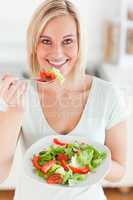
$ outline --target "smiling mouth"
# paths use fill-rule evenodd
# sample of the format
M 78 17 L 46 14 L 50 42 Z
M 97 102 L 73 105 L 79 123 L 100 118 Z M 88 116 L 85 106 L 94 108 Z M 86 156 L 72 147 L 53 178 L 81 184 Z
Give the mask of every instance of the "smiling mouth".
M 51 65 L 57 68 L 60 68 L 61 67 L 69 61 L 69 59 L 64 60 L 66 61 L 60 62 L 54 62 L 47 59 L 47 62 Z

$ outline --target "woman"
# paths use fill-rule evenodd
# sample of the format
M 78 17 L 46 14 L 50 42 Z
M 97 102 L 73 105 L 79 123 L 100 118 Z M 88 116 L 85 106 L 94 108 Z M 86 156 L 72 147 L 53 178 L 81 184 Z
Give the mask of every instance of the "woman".
M 30 63 L 32 74 L 37 74 L 42 68 L 54 66 L 60 70 L 65 79 L 62 86 L 56 81 L 47 84 L 37 83 L 31 81 L 26 90 L 26 83 L 17 80 L 9 74 L 3 77 L 0 93 L 1 97 L 9 106 L 6 112 L 0 112 L 0 135 L 2 139 L 0 142 L 0 160 L 1 166 L 0 173 L 1 181 L 5 179 L 9 173 L 17 141 L 20 134 L 20 130 L 22 127 L 21 136 L 25 150 L 32 144 L 44 136 L 54 134 L 68 134 L 84 136 L 106 145 L 110 148 L 112 155 L 112 161 L 108 175 L 106 176 L 106 180 L 111 181 L 119 181 L 123 176 L 125 171 L 126 149 L 126 114 L 123 103 L 117 91 L 112 84 L 90 75 L 85 75 L 86 59 L 85 43 L 86 43 L 78 13 L 73 4 L 66 0 L 47 0 L 42 4 L 33 17 L 28 30 L 28 56 Z M 100 185 L 91 189 L 72 189 L 69 193 L 63 189 L 62 196 L 57 192 L 53 194 L 48 188 L 45 197 L 47 200 L 52 199 L 77 199 L 81 200 L 89 198 L 103 200 L 105 197 L 102 189 Z M 26 100 L 26 105 L 21 103 L 24 96 Z M 19 200 L 19 192 L 16 196 Z

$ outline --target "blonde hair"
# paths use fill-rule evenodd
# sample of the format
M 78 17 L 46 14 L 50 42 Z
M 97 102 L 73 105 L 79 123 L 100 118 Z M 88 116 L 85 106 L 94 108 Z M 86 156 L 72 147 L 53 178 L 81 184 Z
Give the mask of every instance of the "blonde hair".
M 33 16 L 33 17 L 29 25 L 27 35 L 27 47 L 28 59 L 31 71 L 34 74 L 38 73 L 40 67 L 37 58 L 36 51 L 38 42 L 41 34 L 44 28 L 49 21 L 54 18 L 59 16 L 66 15 L 71 15 L 74 19 L 76 23 L 77 28 L 78 40 L 79 51 L 78 54 L 78 59 L 76 64 L 75 71 L 76 69 L 82 73 L 85 69 L 87 48 L 85 51 L 85 45 L 88 41 L 82 41 L 86 38 L 84 34 L 84 28 L 82 29 L 81 25 L 82 27 L 81 19 L 78 12 L 76 8 L 70 1 L 66 0 L 47 0 L 42 3 Z

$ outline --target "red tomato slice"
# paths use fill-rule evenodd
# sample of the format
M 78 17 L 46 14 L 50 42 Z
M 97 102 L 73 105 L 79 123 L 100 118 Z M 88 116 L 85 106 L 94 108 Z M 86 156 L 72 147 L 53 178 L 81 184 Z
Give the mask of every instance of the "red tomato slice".
M 51 72 L 45 71 L 45 72 L 47 78 L 51 78 Z
M 87 167 L 78 168 L 71 166 L 69 166 L 73 173 L 82 174 L 86 174 L 91 170 Z
M 68 164 L 67 164 L 65 160 L 61 160 L 60 162 L 62 167 L 64 168 L 64 170 L 68 171 L 70 168 Z
M 67 144 L 62 142 L 56 138 L 54 138 L 53 140 L 53 144 L 54 143 L 61 146 L 65 146 Z
M 46 163 L 42 166 L 41 170 L 43 173 L 47 173 L 48 170 L 56 164 L 56 161 L 54 160 L 52 160 Z
M 40 71 L 39 78 L 40 76 L 40 81 L 44 81 L 48 79 L 54 80 L 55 78 L 56 80 L 56 76 L 53 72 L 45 71 Z
M 32 162 L 35 168 L 41 170 L 41 167 L 38 162 L 40 158 L 40 157 L 35 155 L 32 160 Z
M 44 71 L 40 71 L 39 77 L 44 80 L 46 77 L 46 73 Z
M 62 160 L 67 161 L 69 160 L 69 157 L 63 153 L 61 153 L 57 155 L 57 160 L 60 161 Z
M 52 80 L 56 79 L 56 75 L 53 73 L 51 73 L 50 76 Z
M 61 175 L 62 174 L 56 173 L 52 175 L 47 178 L 47 183 L 50 184 L 62 184 L 63 183 L 63 179 Z

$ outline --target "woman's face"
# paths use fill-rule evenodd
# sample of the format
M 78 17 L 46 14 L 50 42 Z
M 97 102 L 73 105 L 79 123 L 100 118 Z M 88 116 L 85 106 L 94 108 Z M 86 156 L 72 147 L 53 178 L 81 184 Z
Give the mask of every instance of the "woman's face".
M 41 68 L 50 67 L 54 67 L 59 69 L 64 76 L 68 75 L 74 67 L 77 60 L 78 50 L 78 40 L 76 23 L 72 16 L 68 15 L 64 16 L 60 16 L 55 18 L 48 22 L 40 37 L 37 47 L 37 57 L 39 64 Z

